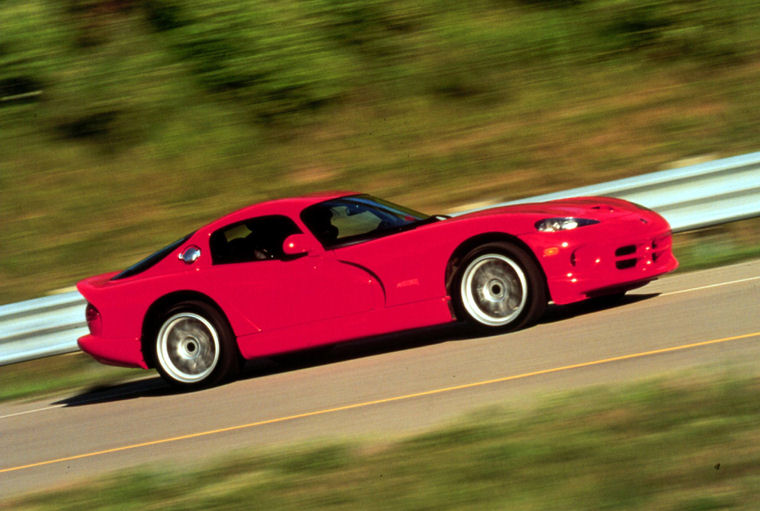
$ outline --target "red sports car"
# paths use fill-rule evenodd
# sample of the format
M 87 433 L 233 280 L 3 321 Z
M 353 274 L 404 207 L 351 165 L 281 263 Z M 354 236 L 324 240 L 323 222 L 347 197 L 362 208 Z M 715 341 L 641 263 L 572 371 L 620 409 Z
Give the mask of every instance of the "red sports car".
M 243 360 L 310 348 L 356 338 L 461 320 L 485 330 L 504 331 L 523 327 L 539 319 L 548 301 L 562 305 L 602 295 L 618 296 L 678 267 L 671 249 L 671 231 L 666 221 L 655 212 L 616 198 L 587 197 L 495 208 L 454 217 L 429 216 L 365 194 L 332 193 L 264 202 L 236 211 L 193 232 L 125 270 L 88 278 L 77 285 L 88 302 L 86 313 L 90 334 L 79 338 L 79 347 L 103 363 L 156 369 L 171 384 L 188 387 L 210 386 L 237 374 Z

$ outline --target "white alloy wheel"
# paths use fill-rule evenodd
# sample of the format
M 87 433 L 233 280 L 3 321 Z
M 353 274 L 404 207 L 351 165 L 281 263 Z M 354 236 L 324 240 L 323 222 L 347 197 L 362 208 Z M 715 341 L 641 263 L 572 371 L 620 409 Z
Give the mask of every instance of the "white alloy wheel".
M 485 253 L 469 262 L 463 272 L 460 287 L 460 295 L 462 305 L 473 320 L 483 325 L 494 327 L 500 327 L 508 325 L 520 317 L 528 302 L 529 288 L 525 272 L 519 264 L 506 255 L 499 253 Z
M 213 373 L 219 361 L 220 353 L 220 344 L 219 335 L 214 325 L 201 315 L 191 312 L 179 312 L 166 319 L 160 329 L 157 336 L 157 361 L 165 374 L 174 381 L 186 384 L 193 384 L 203 382 Z

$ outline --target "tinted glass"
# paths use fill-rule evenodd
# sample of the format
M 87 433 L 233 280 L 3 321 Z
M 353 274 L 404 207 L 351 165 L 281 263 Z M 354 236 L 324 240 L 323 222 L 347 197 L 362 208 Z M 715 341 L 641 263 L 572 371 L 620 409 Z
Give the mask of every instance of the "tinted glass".
M 361 195 L 330 200 L 310 206 L 302 212 L 301 219 L 317 238 L 326 248 L 376 238 L 411 228 L 435 219 L 419 212 L 367 195 Z
M 213 264 L 227 264 L 286 258 L 282 248 L 284 241 L 288 236 L 302 232 L 289 217 L 275 215 L 250 219 L 245 221 L 232 224 L 216 231 L 210 236 L 210 246 Z
M 111 279 L 112 280 L 118 280 L 142 273 L 162 260 L 170 253 L 191 237 L 195 233 L 191 233 L 170 244 L 128 268 Z

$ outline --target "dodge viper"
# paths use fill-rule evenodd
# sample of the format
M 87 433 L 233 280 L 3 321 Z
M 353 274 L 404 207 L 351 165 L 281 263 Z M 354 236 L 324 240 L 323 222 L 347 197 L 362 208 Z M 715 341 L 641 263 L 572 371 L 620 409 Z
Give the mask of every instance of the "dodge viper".
M 672 251 L 670 226 L 659 214 L 635 204 L 614 198 L 586 197 L 493 208 L 454 217 L 427 215 L 366 194 L 325 193 L 258 203 L 222 217 L 172 243 L 125 270 L 91 277 L 78 283 L 78 290 L 87 299 L 86 318 L 90 333 L 77 340 L 81 349 L 106 364 L 157 369 L 163 378 L 175 386 L 192 388 L 213 385 L 237 375 L 244 360 L 301 350 L 379 334 L 458 321 L 468 322 L 477 329 L 498 332 L 522 328 L 538 320 L 549 301 L 561 305 L 601 296 L 618 297 L 678 267 Z

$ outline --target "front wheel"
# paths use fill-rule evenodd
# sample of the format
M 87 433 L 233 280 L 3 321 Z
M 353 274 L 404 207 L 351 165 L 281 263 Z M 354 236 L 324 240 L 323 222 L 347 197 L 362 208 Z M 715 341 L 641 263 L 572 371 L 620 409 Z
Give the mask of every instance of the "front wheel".
M 471 323 L 484 330 L 511 330 L 520 328 L 538 319 L 545 309 L 546 299 L 544 279 L 543 275 L 532 258 L 517 246 L 505 243 L 491 243 L 476 248 L 465 257 L 455 280 L 452 295 L 459 314 Z
M 188 388 L 198 388 L 217 384 L 226 379 L 235 376 L 240 366 L 239 357 L 234 341 L 234 336 L 226 320 L 216 309 L 202 302 L 184 302 L 174 306 L 165 314 L 164 319 L 156 335 L 155 350 L 156 367 L 163 378 L 174 386 Z

